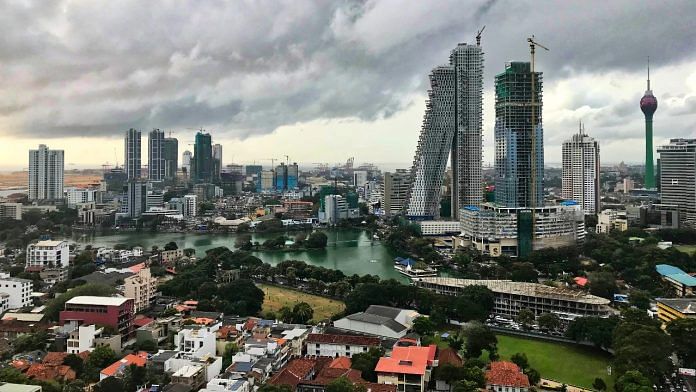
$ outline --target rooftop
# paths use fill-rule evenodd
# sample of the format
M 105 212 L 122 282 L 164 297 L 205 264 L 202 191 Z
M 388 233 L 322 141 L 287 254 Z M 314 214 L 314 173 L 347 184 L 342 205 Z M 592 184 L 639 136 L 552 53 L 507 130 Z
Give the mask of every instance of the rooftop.
M 32 245 L 46 247 L 55 247 L 64 243 L 68 244 L 64 241 L 48 240 L 44 240 L 38 242 Z
M 139 367 L 145 366 L 147 359 L 147 352 L 140 352 L 136 354 L 129 354 L 105 368 L 101 370 L 101 374 L 108 376 L 113 376 L 118 373 L 124 370 L 129 366 L 134 364 Z
M 536 283 L 519 282 L 515 282 L 508 280 L 479 280 L 441 277 L 424 277 L 417 280 L 420 282 L 462 288 L 467 286 L 476 285 L 484 285 L 494 292 L 516 295 L 520 295 L 570 301 L 594 305 L 609 305 L 610 301 L 606 299 L 579 291 L 548 286 Z
M 377 325 L 382 325 L 387 327 L 395 332 L 401 332 L 407 329 L 407 327 L 397 322 L 392 318 L 382 316 L 363 312 L 353 314 L 349 315 L 345 318 L 352 321 L 357 321 Z
M 493 362 L 490 364 L 490 368 L 486 373 L 486 380 L 487 384 L 502 386 L 517 387 L 529 387 L 530 385 L 528 377 L 523 373 L 517 365 L 511 362 L 503 361 Z
M 119 306 L 123 304 L 127 301 L 131 300 L 130 298 L 120 297 L 113 297 L 91 296 L 77 296 L 67 301 L 66 304 L 77 305 L 94 305 L 115 306 Z
M 432 364 L 432 361 L 435 359 L 436 345 L 432 345 L 425 347 L 417 346 L 401 347 L 397 346 L 393 349 L 391 357 L 381 357 L 375 369 L 376 372 L 389 373 L 409 374 L 424 375 L 428 366 Z
M 377 346 L 381 343 L 379 338 L 354 335 L 343 335 L 321 334 L 309 334 L 306 341 L 308 343 L 321 343 L 328 344 L 351 345 L 373 346 Z
M 671 308 L 676 310 L 683 314 L 688 315 L 696 315 L 696 298 L 656 298 L 657 302 L 666 305 Z
M 692 287 L 696 287 L 696 277 L 690 275 L 684 271 L 677 267 L 671 265 L 663 264 L 657 264 L 656 267 L 656 271 L 661 275 L 676 281 L 686 286 Z

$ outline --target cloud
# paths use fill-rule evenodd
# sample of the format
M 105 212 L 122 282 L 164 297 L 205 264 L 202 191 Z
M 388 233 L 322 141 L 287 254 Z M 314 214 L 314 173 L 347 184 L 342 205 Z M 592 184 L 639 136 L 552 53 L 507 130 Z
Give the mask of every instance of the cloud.
M 265 1 L 221 3 L 216 1 L 150 2 L 131 0 L 95 3 L 66 1 L 49 2 L 34 1 L 2 3 L 0 12 L 0 135 L 22 137 L 110 136 L 130 127 L 176 129 L 207 127 L 227 138 L 246 138 L 273 132 L 280 127 L 311 122 L 349 120 L 357 125 L 394 116 L 425 97 L 428 73 L 433 67 L 447 62 L 449 51 L 459 42 L 472 42 L 476 31 L 486 24 L 483 40 L 486 57 L 484 86 L 490 95 L 494 75 L 502 70 L 507 60 L 528 60 L 529 54 L 525 38 L 533 34 L 552 50 L 538 54 L 538 69 L 544 70 L 546 145 L 556 143 L 575 128 L 580 117 L 610 140 L 635 134 L 641 118 L 636 117 L 637 100 L 642 90 L 642 80 L 636 80 L 649 54 L 664 93 L 668 85 L 681 90 L 681 98 L 665 99 L 662 113 L 683 117 L 683 121 L 669 121 L 670 132 L 687 134 L 686 126 L 693 123 L 695 87 L 684 87 L 687 70 L 696 60 L 696 44 L 692 32 L 696 2 L 641 3 L 628 0 L 602 3 L 537 1 L 511 2 L 446 0 L 433 2 L 369 1 Z M 404 161 L 409 161 L 412 151 L 404 152 Z M 638 97 L 627 93 L 627 83 Z M 659 70 L 678 69 L 683 74 Z M 493 125 L 486 123 L 486 133 Z

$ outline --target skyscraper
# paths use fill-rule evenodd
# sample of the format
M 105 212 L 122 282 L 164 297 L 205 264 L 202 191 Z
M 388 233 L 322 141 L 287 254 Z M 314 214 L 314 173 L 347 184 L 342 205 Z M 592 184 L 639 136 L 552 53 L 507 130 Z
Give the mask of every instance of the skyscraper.
M 185 175 L 189 177 L 191 176 L 191 166 L 192 160 L 193 155 L 191 151 L 187 150 L 183 152 L 182 157 L 182 167 L 183 171 L 187 174 Z
M 482 115 L 483 53 L 481 47 L 461 43 L 450 54 L 449 65 L 435 67 L 430 74 L 430 88 L 420 136 L 411 171 L 411 179 L 406 206 L 407 216 L 429 219 L 438 219 L 442 185 L 447 162 L 450 157 L 453 172 L 452 191 L 452 217 L 458 219 L 460 208 L 467 205 L 479 205 L 483 199 L 482 180 Z
M 148 179 L 151 181 L 163 181 L 165 178 L 165 174 L 164 145 L 164 132 L 154 128 L 149 134 L 148 145 Z
M 40 144 L 38 150 L 29 150 L 29 192 L 28 197 L 30 201 L 47 201 L 61 199 L 65 196 L 63 195 L 64 179 L 64 150 L 50 150 L 46 145 Z
M 133 179 L 137 179 L 141 177 L 141 131 L 131 128 L 126 132 L 124 153 L 125 155 L 124 160 L 125 170 L 129 180 Z
M 649 63 L 648 68 L 647 89 L 640 101 L 640 106 L 645 118 L 645 138 L 646 142 L 645 159 L 645 172 L 644 187 L 647 189 L 655 188 L 655 177 L 653 153 L 653 116 L 657 108 L 657 100 L 652 91 L 650 86 Z
M 409 191 L 410 175 L 408 171 L 404 169 L 398 169 L 394 172 L 384 172 L 384 188 L 382 208 L 385 215 L 388 216 L 392 216 L 397 215 L 403 212 Z
M 583 125 L 581 124 L 577 133 L 563 143 L 562 152 L 562 195 L 564 199 L 577 201 L 585 214 L 597 214 L 600 210 L 600 200 L 599 183 L 600 167 L 599 142 L 585 134 Z
M 147 201 L 147 183 L 140 181 L 129 181 L 122 200 L 121 211 L 121 216 L 134 219 L 139 218 L 146 209 Z
M 195 183 L 211 183 L 213 179 L 214 162 L 212 152 L 212 140 L 210 134 L 200 131 L 195 135 L 194 154 L 192 160 L 192 177 Z
M 171 138 L 164 138 L 163 143 L 163 154 L 165 169 L 165 179 L 172 180 L 176 178 L 176 174 L 178 170 L 178 139 L 169 137 Z
M 660 209 L 667 210 L 676 208 L 678 217 L 678 225 L 696 229 L 696 139 L 671 139 L 669 144 L 661 146 L 657 149 L 660 159 L 661 205 Z M 668 215 L 662 212 L 663 216 Z
M 531 207 L 543 205 L 543 189 L 544 167 L 542 113 L 542 72 L 536 72 L 532 74 L 529 62 L 513 62 L 506 64 L 505 72 L 495 76 L 495 202 L 508 207 Z M 534 106 L 534 119 L 532 119 L 532 106 Z
M 215 180 L 219 179 L 222 171 L 222 158 L 223 160 L 222 151 L 222 144 L 215 144 L 212 146 L 213 166 L 214 166 L 213 171 L 213 176 Z

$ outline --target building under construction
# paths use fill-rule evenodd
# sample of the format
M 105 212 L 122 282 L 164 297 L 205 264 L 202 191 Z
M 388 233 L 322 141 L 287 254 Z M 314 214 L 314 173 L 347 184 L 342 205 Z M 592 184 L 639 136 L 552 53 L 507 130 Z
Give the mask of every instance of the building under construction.
M 507 64 L 505 71 L 495 76 L 495 202 L 508 207 L 531 207 L 543 205 L 544 152 L 543 143 L 542 110 L 542 72 L 531 72 L 530 62 L 512 62 Z

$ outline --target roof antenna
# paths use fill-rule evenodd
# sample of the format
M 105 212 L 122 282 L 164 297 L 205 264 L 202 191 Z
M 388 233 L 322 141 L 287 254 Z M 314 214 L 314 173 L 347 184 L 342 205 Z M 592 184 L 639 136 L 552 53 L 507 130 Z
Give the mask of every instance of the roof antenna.
M 647 60 L 647 90 L 650 90 L 650 59 L 648 55 Z

